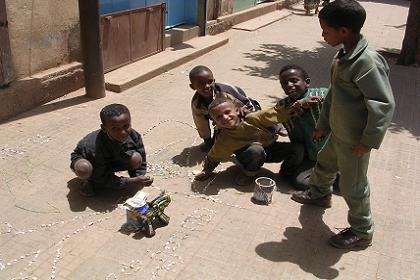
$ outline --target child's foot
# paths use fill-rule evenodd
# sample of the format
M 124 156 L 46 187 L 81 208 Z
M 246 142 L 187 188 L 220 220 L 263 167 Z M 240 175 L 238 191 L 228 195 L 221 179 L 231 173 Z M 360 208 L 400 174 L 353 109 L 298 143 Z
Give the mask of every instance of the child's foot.
M 235 178 L 235 181 L 236 185 L 241 186 L 247 186 L 253 183 L 254 181 L 254 176 L 248 176 L 242 173 Z
M 322 207 L 326 208 L 330 208 L 331 206 L 331 194 L 329 194 L 319 198 L 312 198 L 312 195 L 309 189 L 308 190 L 302 191 L 297 191 L 292 194 L 291 199 L 299 203 L 304 204 L 311 204 Z
M 346 228 L 330 238 L 329 240 L 329 244 L 334 247 L 342 249 L 349 249 L 357 247 L 360 247 L 365 248 L 371 245 L 372 241 L 372 238 L 367 238 L 369 239 L 362 238 L 353 233 L 350 228 Z
M 80 190 L 80 194 L 85 197 L 91 197 L 96 195 L 93 185 L 89 182 L 87 181 L 85 182 L 84 182 Z
M 203 152 L 209 152 L 212 147 L 214 143 L 214 142 L 213 138 L 209 138 L 211 139 L 204 139 L 204 141 L 200 146 L 200 150 Z

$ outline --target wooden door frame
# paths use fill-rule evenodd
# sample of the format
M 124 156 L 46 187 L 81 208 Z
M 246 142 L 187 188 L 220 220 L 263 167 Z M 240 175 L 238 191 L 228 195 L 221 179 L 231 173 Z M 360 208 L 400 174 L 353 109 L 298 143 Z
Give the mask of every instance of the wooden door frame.
M 100 29 L 99 0 L 78 0 L 79 8 L 80 25 L 81 35 L 81 45 L 82 53 L 86 95 L 93 98 L 100 98 L 105 97 L 105 84 L 102 53 L 102 45 L 100 33 Z
M 10 41 L 9 37 L 8 26 L 7 14 L 5 0 L 0 0 L 0 34 L 2 39 L 0 41 L 0 87 L 7 86 L 14 78 L 14 74 L 11 55 Z

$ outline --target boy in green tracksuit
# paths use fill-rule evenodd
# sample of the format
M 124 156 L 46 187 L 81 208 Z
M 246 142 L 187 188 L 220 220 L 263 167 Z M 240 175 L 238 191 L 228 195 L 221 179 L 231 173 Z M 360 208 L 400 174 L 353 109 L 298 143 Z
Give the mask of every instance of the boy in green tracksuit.
M 384 58 L 374 51 L 367 48 L 367 41 L 360 33 L 366 17 L 366 13 L 362 6 L 354 0 L 335 0 L 323 8 L 319 14 L 319 19 L 325 41 L 331 46 L 344 45 L 333 61 L 331 73 L 331 85 L 323 105 L 320 117 L 313 135 L 314 142 L 324 139 L 329 134 L 325 145 L 319 153 L 317 158 L 317 162 L 310 178 L 310 186 L 309 190 L 292 193 L 292 199 L 303 204 L 312 204 L 326 208 L 331 207 L 331 198 L 332 186 L 336 173 L 340 172 L 339 188 L 349 208 L 348 215 L 348 220 L 350 227 L 331 237 L 328 242 L 334 247 L 341 248 L 367 247 L 371 244 L 374 228 L 370 205 L 370 189 L 367 177 L 367 173 L 371 148 L 378 149 L 390 124 L 393 115 L 395 104 L 388 76 L 389 68 Z
M 287 96 L 279 101 L 278 105 L 285 107 L 293 106 L 299 108 L 301 103 L 312 97 L 319 97 L 319 102 L 308 108 L 300 110 L 298 116 L 283 123 L 287 131 L 290 142 L 281 142 L 283 149 L 280 150 L 284 156 L 284 164 L 291 160 L 298 162 L 293 168 L 288 170 L 282 167 L 280 174 L 296 189 L 304 190 L 309 187 L 309 178 L 313 167 L 315 166 L 317 154 L 323 146 L 326 141 L 320 141 L 315 144 L 312 140 L 312 135 L 319 117 L 322 106 L 322 102 L 328 92 L 328 88 L 309 88 L 310 78 L 307 72 L 301 67 L 297 65 L 285 65 L 279 72 L 280 83 L 284 91 Z

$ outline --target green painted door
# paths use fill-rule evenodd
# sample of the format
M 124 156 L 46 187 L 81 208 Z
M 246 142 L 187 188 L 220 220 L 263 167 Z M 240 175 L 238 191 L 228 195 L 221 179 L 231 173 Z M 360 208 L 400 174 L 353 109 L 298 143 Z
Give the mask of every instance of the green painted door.
M 233 3 L 233 13 L 241 11 L 245 9 L 247 9 L 255 6 L 256 4 L 256 0 L 234 0 Z

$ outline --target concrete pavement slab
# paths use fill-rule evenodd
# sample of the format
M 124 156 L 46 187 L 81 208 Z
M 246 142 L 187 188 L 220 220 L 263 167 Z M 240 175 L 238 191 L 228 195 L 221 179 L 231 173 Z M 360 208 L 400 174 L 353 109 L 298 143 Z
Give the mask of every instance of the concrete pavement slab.
M 4 156 L 0 161 L 0 279 L 248 279 L 417 279 L 419 274 L 420 249 L 417 237 L 420 232 L 419 160 L 420 156 L 420 112 L 417 105 L 420 86 L 420 69 L 391 64 L 391 80 L 397 105 L 392 125 L 380 150 L 372 152 L 369 176 L 372 187 L 371 199 L 376 228 L 373 245 L 366 250 L 351 252 L 330 247 L 327 243 L 329 237 L 346 225 L 347 206 L 341 196 L 333 195 L 333 207 L 327 210 L 297 204 L 290 200 L 291 187 L 276 178 L 279 164 L 267 164 L 261 174 L 275 178 L 279 189 L 269 206 L 251 204 L 253 186 L 239 187 L 234 185 L 234 177 L 240 171 L 229 161 L 222 163 L 214 180 L 201 183 L 191 182 L 193 170 L 200 169 L 204 154 L 199 151 L 200 140 L 192 124 L 190 101 L 193 93 L 189 87 L 188 72 L 197 64 L 206 65 L 213 70 L 216 80 L 238 85 L 265 107 L 272 105 L 283 95 L 277 76 L 280 68 L 287 63 L 298 63 L 309 72 L 313 86 L 328 86 L 330 62 L 336 50 L 323 43 L 317 17 L 300 16 L 301 10 L 291 16 L 253 32 L 228 31 L 229 47 L 217 49 L 118 94 L 108 93 L 106 98 L 95 100 L 86 98 L 81 90 L 30 111 L 0 125 L 0 146 Z M 125 212 L 117 206 L 134 192 L 109 192 L 92 199 L 79 196 L 80 182 L 69 169 L 69 154 L 80 138 L 100 126 L 99 111 L 104 106 L 114 102 L 122 103 L 130 107 L 133 126 L 142 134 L 148 156 L 149 172 L 156 177 L 153 186 L 143 189 L 155 197 L 162 188 L 168 190 L 174 199 L 166 210 L 171 219 L 169 226 L 158 228 L 155 238 L 146 238 L 141 234 L 124 235 L 118 231 L 125 220 Z M 402 40 L 404 28 L 394 28 L 405 23 L 408 1 L 373 1 L 361 1 L 367 10 L 368 16 L 364 33 L 374 49 L 398 47 L 397 42 Z
M 254 31 L 258 29 L 283 19 L 288 16 L 292 14 L 289 10 L 283 9 L 281 10 L 277 10 L 273 12 L 267 14 L 247 21 L 236 25 L 231 28 L 238 30 L 250 31 Z

